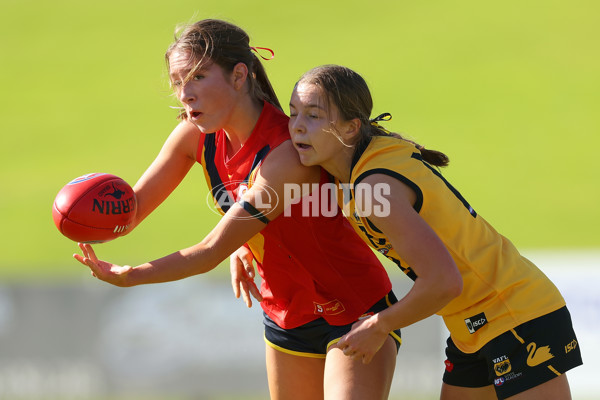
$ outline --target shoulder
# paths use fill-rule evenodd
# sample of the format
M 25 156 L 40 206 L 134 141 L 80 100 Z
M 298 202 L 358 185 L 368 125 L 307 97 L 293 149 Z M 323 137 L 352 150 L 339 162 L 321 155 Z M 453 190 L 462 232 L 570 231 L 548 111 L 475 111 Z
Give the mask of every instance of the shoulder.
M 393 137 L 375 136 L 371 142 L 355 162 L 352 168 L 352 178 L 357 184 L 367 176 L 380 172 L 387 173 L 390 171 L 400 171 L 405 169 L 408 163 L 415 161 L 414 155 L 419 153 L 415 146 L 408 141 Z
M 307 167 L 301 164 L 299 157 L 290 140 L 286 140 L 272 150 L 261 166 L 258 174 L 265 179 L 273 183 L 318 183 L 320 179 L 320 167 Z
M 187 121 L 182 121 L 175 127 L 165 142 L 163 149 L 171 152 L 175 152 L 195 160 L 199 141 L 201 133 L 198 127 Z
M 277 218 L 286 207 L 295 202 L 296 198 L 300 195 L 304 184 L 319 184 L 321 173 L 320 167 L 306 167 L 301 164 L 297 153 L 293 147 L 289 139 L 272 150 L 256 171 L 256 175 L 251 186 L 244 194 L 244 199 L 252 204 L 264 214 L 269 213 L 269 219 Z M 259 201 L 265 208 L 257 207 Z M 272 199 L 278 199 L 273 206 Z

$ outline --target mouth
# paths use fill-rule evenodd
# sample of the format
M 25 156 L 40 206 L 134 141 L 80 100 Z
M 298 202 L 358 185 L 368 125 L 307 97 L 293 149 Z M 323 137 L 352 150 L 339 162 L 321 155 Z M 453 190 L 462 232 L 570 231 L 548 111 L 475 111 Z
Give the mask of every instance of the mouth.
M 313 147 L 309 145 L 304 143 L 294 143 L 295 147 L 299 150 L 307 150 Z
M 189 111 L 188 114 L 190 119 L 195 120 L 197 120 L 202 114 L 201 112 L 197 111 Z

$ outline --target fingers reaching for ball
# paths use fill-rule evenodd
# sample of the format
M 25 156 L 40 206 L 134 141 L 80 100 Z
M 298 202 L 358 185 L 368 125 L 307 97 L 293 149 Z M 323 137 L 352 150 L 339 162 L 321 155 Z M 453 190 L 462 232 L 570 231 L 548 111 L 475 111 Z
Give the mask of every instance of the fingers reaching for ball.
M 78 243 L 78 245 L 82 252 L 82 254 L 74 253 L 73 257 L 82 264 L 90 268 L 93 276 L 99 279 L 117 286 L 129 286 L 126 279 L 128 274 L 133 268 L 127 265 L 121 266 L 107 262 L 98 259 L 91 245 L 90 244 Z

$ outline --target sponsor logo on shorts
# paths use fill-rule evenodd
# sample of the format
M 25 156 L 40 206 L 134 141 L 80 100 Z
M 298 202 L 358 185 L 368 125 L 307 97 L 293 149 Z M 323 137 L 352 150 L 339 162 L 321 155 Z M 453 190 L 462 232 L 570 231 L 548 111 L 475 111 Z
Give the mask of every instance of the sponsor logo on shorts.
M 363 314 L 357 319 L 359 320 L 363 320 L 371 317 L 376 313 L 372 312 L 368 312 Z
M 445 360 L 444 362 L 445 366 L 445 370 L 448 372 L 452 372 L 453 368 L 454 368 L 454 364 L 448 360 Z
M 502 376 L 510 372 L 511 372 L 512 367 L 510 361 L 506 355 L 503 355 L 503 356 L 496 358 L 492 360 L 494 363 L 494 370 L 497 376 Z
M 331 301 L 327 303 L 321 304 L 314 302 L 315 308 L 313 313 L 320 315 L 336 315 L 341 313 L 345 311 L 345 309 L 341 301 L 336 299 Z
M 578 344 L 577 340 L 574 339 L 574 340 L 569 343 L 566 345 L 565 346 L 565 354 L 569 353 L 569 352 L 574 350 L 577 348 Z
M 510 381 L 521 377 L 522 376 L 522 372 L 517 372 L 519 373 L 514 372 L 510 372 L 510 373 L 502 377 L 505 380 L 503 381 L 507 383 Z
M 549 346 L 540 346 L 539 348 L 535 342 L 532 342 L 527 345 L 528 356 L 527 359 L 527 366 L 533 367 L 543 363 L 555 357 L 552 353 Z
M 512 367 L 509 359 L 506 355 L 502 355 L 502 356 L 492 359 L 492 361 L 494 364 L 494 370 L 498 378 L 494 379 L 494 386 L 500 386 L 510 381 L 521 377 L 523 374 L 522 372 L 518 372 L 512 371 Z
M 471 317 L 464 320 L 467 327 L 471 335 L 472 334 L 474 333 L 478 330 L 484 326 L 488 322 L 486 317 L 484 313 L 483 312 L 481 313 Z

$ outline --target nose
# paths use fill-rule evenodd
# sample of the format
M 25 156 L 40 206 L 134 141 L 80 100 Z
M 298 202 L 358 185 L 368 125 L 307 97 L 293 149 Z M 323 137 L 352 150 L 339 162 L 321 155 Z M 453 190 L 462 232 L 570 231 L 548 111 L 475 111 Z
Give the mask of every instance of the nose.
M 192 91 L 190 89 L 190 85 L 186 84 L 182 84 L 179 94 L 179 99 L 182 103 L 187 104 L 193 102 L 196 98 Z
M 289 119 L 289 127 L 290 133 L 302 133 L 306 130 L 299 116 L 297 116 Z

